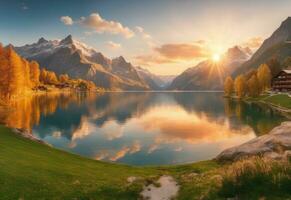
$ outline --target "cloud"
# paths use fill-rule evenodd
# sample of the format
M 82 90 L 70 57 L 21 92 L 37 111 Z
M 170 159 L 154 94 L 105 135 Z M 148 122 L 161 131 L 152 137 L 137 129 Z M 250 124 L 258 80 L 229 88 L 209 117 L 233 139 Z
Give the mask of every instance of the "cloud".
M 144 65 L 159 64 L 173 63 L 177 62 L 171 59 L 169 59 L 157 54 L 147 54 L 149 55 L 144 55 L 136 56 L 135 58 L 138 64 L 140 65 Z
M 72 138 L 73 142 L 75 140 L 84 138 L 88 136 L 92 133 L 93 133 L 96 128 L 96 126 L 92 123 L 91 123 L 87 117 L 83 116 L 82 115 L 81 121 L 79 126 L 72 134 Z
M 151 54 L 143 55 L 136 56 L 135 58 L 138 64 L 142 65 L 161 64 L 172 63 L 176 63 L 182 61 L 195 61 L 204 59 L 209 57 L 210 52 L 208 46 L 206 42 L 202 40 L 201 40 L 191 43 L 176 43 L 166 44 L 153 48 L 153 52 Z
M 135 141 L 131 146 L 125 146 L 114 154 L 114 155 L 109 158 L 112 161 L 116 161 L 122 158 L 126 155 L 129 154 L 133 154 L 140 151 L 141 150 L 141 146 L 139 142 Z
M 64 23 L 66 25 L 73 25 L 73 23 L 74 23 L 72 18 L 68 16 L 62 16 L 60 19 L 60 21 Z
M 242 44 L 242 46 L 247 47 L 254 49 L 255 49 L 260 47 L 264 40 L 262 37 L 254 37 L 252 38 L 251 38 L 247 41 Z
M 120 22 L 114 21 L 109 21 L 105 19 L 104 19 L 97 13 L 92 13 L 90 16 L 86 17 L 81 17 L 81 18 L 78 22 L 79 24 L 83 26 L 91 29 L 98 33 L 107 33 L 117 35 L 115 34 L 120 34 L 127 38 L 130 38 L 134 36 L 134 32 L 130 29 L 127 27 L 123 26 Z
M 144 31 L 144 28 L 140 27 L 141 26 L 136 26 L 135 28 L 138 33 L 141 34 L 142 38 L 145 39 L 152 39 L 152 36 Z
M 114 151 L 112 152 L 109 150 L 101 150 L 100 153 L 99 151 L 95 157 L 96 160 L 101 160 L 108 159 L 111 161 L 116 161 L 122 158 L 128 154 L 132 154 L 136 153 L 140 151 L 142 147 L 139 141 L 134 141 L 131 145 L 127 146 L 128 145 L 124 146 L 120 149 L 115 152 Z
M 107 47 L 108 47 L 112 49 L 117 49 L 121 48 L 121 44 L 113 42 L 114 41 L 110 41 L 106 42 Z
M 119 34 L 125 36 L 123 37 L 130 38 L 132 37 L 136 34 L 130 28 L 126 27 L 119 22 L 115 21 L 110 21 L 103 18 L 98 14 L 100 13 L 93 13 L 87 17 L 82 17 L 78 20 L 74 20 L 69 16 L 63 16 L 59 19 L 66 25 L 69 25 L 78 24 L 87 28 L 93 30 L 93 32 L 86 31 L 85 34 L 88 35 L 95 33 L 100 33 L 98 34 L 107 33 L 117 35 Z
M 163 56 L 170 59 L 189 60 L 191 60 L 199 58 L 204 58 L 208 56 L 209 56 L 209 52 L 205 47 L 204 45 L 199 42 L 200 43 L 186 44 L 188 43 L 178 44 L 165 44 L 159 47 L 155 48 L 155 52 L 156 51 Z

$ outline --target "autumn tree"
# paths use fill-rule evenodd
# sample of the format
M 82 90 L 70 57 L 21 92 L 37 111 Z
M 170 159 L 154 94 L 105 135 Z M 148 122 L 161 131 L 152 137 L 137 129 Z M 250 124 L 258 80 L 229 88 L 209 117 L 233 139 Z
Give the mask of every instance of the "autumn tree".
M 44 68 L 43 68 L 40 73 L 40 79 L 39 77 L 41 83 L 42 82 L 44 84 L 46 84 L 47 80 L 47 73 L 48 73 L 46 69 Z
M 8 73 L 7 73 L 9 69 L 9 60 L 7 58 L 7 52 L 3 47 L 1 43 L 0 46 L 0 79 L 0 94 L 2 98 L 3 98 L 7 97 L 8 93 Z
M 230 96 L 231 95 L 233 91 L 234 83 L 232 77 L 228 76 L 225 81 L 224 84 L 224 92 L 226 96 Z
M 234 85 L 236 94 L 238 97 L 239 98 L 243 98 L 245 96 L 246 92 L 246 81 L 244 76 L 243 75 L 239 75 L 235 80 L 235 81 Z
M 9 46 L 7 50 L 7 54 L 9 62 L 9 68 L 7 72 L 8 74 L 8 83 L 7 81 L 8 87 L 8 96 L 9 98 L 12 96 L 21 94 L 25 88 L 24 89 L 25 83 L 25 78 L 23 75 L 24 71 L 23 68 L 23 64 L 21 59 L 11 46 Z
M 58 79 L 55 73 L 56 72 L 48 71 L 47 72 L 46 83 L 49 84 L 57 84 L 58 83 Z
M 69 76 L 66 74 L 61 74 L 59 77 L 59 81 L 62 83 L 67 83 L 69 80 Z
M 269 87 L 270 89 L 271 81 L 271 76 L 272 78 L 271 72 L 267 64 L 262 64 L 258 69 L 257 75 L 261 89 L 263 90 L 261 91 L 266 91 Z
M 260 86 L 259 81 L 256 74 L 254 74 L 247 82 L 247 91 L 249 96 L 254 97 L 258 96 L 260 93 Z
M 22 58 L 21 61 L 22 59 L 22 68 L 23 72 L 24 86 L 22 87 L 25 87 L 27 89 L 31 89 L 32 85 L 30 77 L 30 67 L 29 62 L 25 59 Z
M 30 78 L 33 89 L 34 88 L 38 86 L 40 81 L 40 71 L 39 64 L 37 62 L 33 61 L 32 61 L 29 63 L 30 67 Z

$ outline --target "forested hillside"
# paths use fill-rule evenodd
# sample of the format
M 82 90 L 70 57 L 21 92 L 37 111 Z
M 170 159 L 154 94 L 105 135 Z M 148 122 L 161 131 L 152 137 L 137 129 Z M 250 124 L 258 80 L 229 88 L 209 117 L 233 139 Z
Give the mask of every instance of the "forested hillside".
M 20 96 L 29 94 L 33 91 L 37 91 L 42 90 L 46 91 L 50 88 L 56 88 L 60 89 L 67 88 L 82 90 L 91 90 L 97 88 L 93 82 L 80 79 L 72 79 L 66 74 L 62 74 L 58 76 L 52 71 L 47 71 L 44 67 L 41 71 L 39 64 L 35 61 L 29 61 L 23 58 L 16 53 L 11 45 L 4 48 L 0 43 L 0 83 L 0 94 L 1 100 L 9 100 Z

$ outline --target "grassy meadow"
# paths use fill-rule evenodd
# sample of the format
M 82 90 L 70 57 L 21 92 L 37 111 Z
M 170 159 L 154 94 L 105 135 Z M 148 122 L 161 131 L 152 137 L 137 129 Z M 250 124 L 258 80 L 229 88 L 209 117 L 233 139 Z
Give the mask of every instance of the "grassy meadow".
M 142 190 L 143 186 L 155 182 L 162 175 L 172 175 L 180 186 L 180 190 L 177 199 L 225 199 L 231 197 L 240 197 L 244 199 L 257 199 L 262 196 L 268 199 L 283 199 L 291 197 L 291 193 L 289 189 L 291 186 L 291 166 L 289 162 L 283 164 L 273 163 L 260 159 L 242 161 L 231 164 L 219 164 L 214 161 L 205 161 L 191 164 L 172 166 L 138 167 L 102 162 L 85 158 L 25 139 L 15 134 L 10 129 L 0 126 L 0 192 L 2 200 L 11 199 L 136 199 L 140 198 L 139 194 Z M 127 180 L 130 176 L 139 177 L 136 181 L 130 184 Z

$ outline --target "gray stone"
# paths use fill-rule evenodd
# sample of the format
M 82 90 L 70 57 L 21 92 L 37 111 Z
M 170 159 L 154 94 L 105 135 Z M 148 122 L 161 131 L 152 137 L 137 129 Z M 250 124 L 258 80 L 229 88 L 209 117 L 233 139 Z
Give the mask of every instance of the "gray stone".
M 259 156 L 257 155 L 265 156 L 269 158 L 278 159 L 283 156 L 285 151 L 291 150 L 291 122 L 283 122 L 280 126 L 276 127 L 267 134 L 253 139 L 241 145 L 227 149 L 225 150 L 216 157 L 216 160 L 221 161 L 233 161 L 252 156 Z

